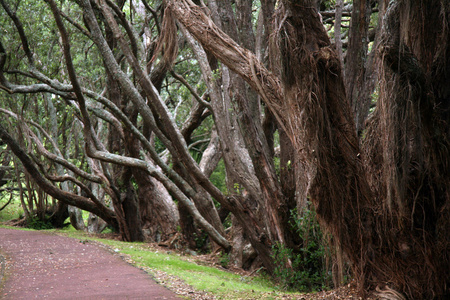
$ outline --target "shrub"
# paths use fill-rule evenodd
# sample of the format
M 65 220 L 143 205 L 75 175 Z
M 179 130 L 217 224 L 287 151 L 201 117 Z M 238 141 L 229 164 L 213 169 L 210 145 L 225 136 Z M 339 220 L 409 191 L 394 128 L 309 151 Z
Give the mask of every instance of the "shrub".
M 326 265 L 326 257 L 329 253 L 330 249 L 323 239 L 323 235 L 319 225 L 316 219 L 316 212 L 312 209 L 306 209 L 302 216 L 299 216 L 295 210 L 292 211 L 292 222 L 291 224 L 301 237 L 303 244 L 295 251 L 279 243 L 274 244 L 272 255 L 277 266 L 275 269 L 275 275 L 284 289 L 291 290 L 297 290 L 303 292 L 307 292 L 321 290 L 328 288 L 331 281 L 331 274 Z M 291 266 L 288 265 L 288 259 L 291 263 Z
M 41 230 L 52 229 L 54 228 L 50 221 L 45 218 L 42 220 L 35 216 L 32 216 L 27 222 L 27 228 L 29 228 L 37 230 Z

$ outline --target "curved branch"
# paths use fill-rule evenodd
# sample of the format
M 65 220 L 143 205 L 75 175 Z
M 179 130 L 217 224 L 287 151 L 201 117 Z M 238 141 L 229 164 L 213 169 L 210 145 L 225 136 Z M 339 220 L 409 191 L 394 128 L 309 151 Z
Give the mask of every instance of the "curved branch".
M 87 29 L 86 31 L 86 29 L 71 18 L 62 11 L 60 11 L 61 16 L 65 19 L 75 27 L 83 34 L 89 38 L 91 38 L 91 35 Z
M 24 122 L 30 123 L 41 131 L 47 139 L 47 140 L 51 142 L 58 155 L 50 152 L 43 146 L 41 142 L 31 130 L 27 132 L 31 137 L 35 144 L 39 153 L 43 155 L 48 159 L 65 167 L 73 172 L 79 176 L 84 178 L 87 180 L 98 183 L 103 183 L 100 177 L 88 173 L 80 169 L 73 164 L 64 159 L 57 146 L 54 141 L 42 127 L 38 124 L 32 121 L 26 120 Z M 2 112 L 9 115 L 17 120 L 19 120 L 18 116 L 14 113 L 10 111 L 0 108 L 0 112 Z
M 78 180 L 74 177 L 67 174 L 60 176 L 51 175 L 44 173 L 47 179 L 51 180 L 53 182 L 61 182 L 70 181 L 74 183 L 81 188 L 96 205 L 100 208 L 104 207 L 104 204 L 99 200 L 98 199 L 87 186 L 80 181 Z
M 39 171 L 35 164 L 29 156 L 1 124 L 0 125 L 0 139 L 7 143 L 16 157 L 18 157 L 27 171 L 36 183 L 48 194 L 54 198 L 70 205 L 75 206 L 87 211 L 91 212 L 106 221 L 107 223 L 117 227 L 117 222 L 114 211 L 105 207 L 100 208 L 96 205 L 88 198 L 63 191 L 51 184 Z

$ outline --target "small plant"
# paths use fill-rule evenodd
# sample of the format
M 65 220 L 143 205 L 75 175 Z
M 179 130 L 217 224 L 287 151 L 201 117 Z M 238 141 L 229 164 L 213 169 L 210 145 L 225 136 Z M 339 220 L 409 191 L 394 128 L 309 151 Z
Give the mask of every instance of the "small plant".
M 224 253 L 220 256 L 219 261 L 220 265 L 224 268 L 228 268 L 229 262 L 230 262 L 230 258 L 228 253 Z
M 325 258 L 329 250 L 327 246 L 325 245 L 319 225 L 316 219 L 315 211 L 311 209 L 307 209 L 300 218 L 294 209 L 292 212 L 292 218 L 293 222 L 291 224 L 299 234 L 303 241 L 303 245 L 296 252 L 277 242 L 273 247 L 273 251 L 272 256 L 277 266 L 275 269 L 275 275 L 284 289 L 289 290 L 296 290 L 306 292 L 322 290 L 328 287 L 326 283 L 331 282 L 330 278 L 331 276 L 326 267 Z
M 54 228 L 52 224 L 46 219 L 42 220 L 37 217 L 33 216 L 35 217 L 31 217 L 27 222 L 27 228 L 29 228 L 37 230 L 41 230 L 52 229 Z
M 194 233 L 194 237 L 196 248 L 196 250 L 201 252 L 203 253 L 207 253 L 210 249 L 208 248 L 209 244 L 209 238 L 208 236 L 205 232 L 201 231 L 197 232 L 199 233 Z
M 236 193 L 237 194 L 241 194 L 242 189 L 239 183 L 234 183 L 233 187 Z

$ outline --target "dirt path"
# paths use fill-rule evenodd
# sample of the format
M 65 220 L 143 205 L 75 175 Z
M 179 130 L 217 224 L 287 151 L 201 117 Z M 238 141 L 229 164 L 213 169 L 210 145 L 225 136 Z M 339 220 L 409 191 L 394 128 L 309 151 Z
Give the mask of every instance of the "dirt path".
M 83 243 L 78 240 L 44 233 L 0 228 L 0 299 L 93 299 L 180 299 L 175 294 L 164 287 L 159 285 L 146 273 L 126 263 L 118 257 L 91 243 Z

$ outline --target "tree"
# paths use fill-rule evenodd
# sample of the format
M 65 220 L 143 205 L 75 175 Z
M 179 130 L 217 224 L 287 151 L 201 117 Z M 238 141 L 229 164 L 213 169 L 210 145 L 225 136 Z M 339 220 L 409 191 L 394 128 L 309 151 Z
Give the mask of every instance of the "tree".
M 49 92 L 60 97 L 52 97 L 61 105 L 63 110 L 70 110 L 83 129 L 82 138 L 86 146 L 85 151 L 78 147 L 79 139 L 74 141 L 60 140 L 63 144 L 69 142 L 69 147 L 74 147 L 67 152 L 68 158 L 62 155 L 58 144 L 54 143 L 50 146 L 56 154 L 47 150 L 46 139 L 47 135 L 44 128 L 28 120 L 30 124 L 42 131 L 36 134 L 23 122 L 21 126 L 26 133 L 26 138 L 37 146 L 38 153 L 50 160 L 50 168 L 56 163 L 73 172 L 75 176 L 53 176 L 41 169 L 41 174 L 36 165 L 37 161 L 32 161 L 27 153 L 3 127 L 2 132 L 4 139 L 15 145 L 14 150 L 38 183 L 52 196 L 64 202 L 87 210 L 102 218 L 113 227 L 120 231 L 125 240 L 142 240 L 142 226 L 139 222 L 146 221 L 148 209 L 159 210 L 155 213 L 160 219 L 154 231 L 154 236 L 166 238 L 175 232 L 177 216 L 173 201 L 167 194 L 166 189 L 176 196 L 180 202 L 185 202 L 189 212 L 194 214 L 198 223 L 211 230 L 215 231 L 201 216 L 183 192 L 191 196 L 197 194 L 192 189 L 186 192 L 188 184 L 177 174 L 169 170 L 169 176 L 176 177 L 184 192 L 168 179 L 159 168 L 169 169 L 168 164 L 161 159 L 148 139 L 133 124 L 133 117 L 129 118 L 125 113 L 133 115 L 133 109 L 129 104 L 132 98 L 138 105 L 144 103 L 142 97 L 124 73 L 121 82 L 116 76 L 108 82 L 111 94 L 109 99 L 93 91 L 88 97 L 104 99 L 103 105 L 108 105 L 113 114 L 103 110 L 85 99 L 86 89 L 82 91 L 79 80 L 75 71 L 74 62 L 80 63 L 79 56 L 72 57 L 71 49 L 81 49 L 86 46 L 83 39 L 76 39 L 71 45 L 69 33 L 61 19 L 61 15 L 84 36 L 91 37 L 91 33 L 59 9 L 54 2 L 48 1 L 57 27 L 52 24 L 51 29 L 60 31 L 61 51 L 65 61 L 64 69 L 59 65 L 49 65 L 70 81 L 72 85 L 65 85 L 56 79 L 52 81 L 40 71 L 35 59 L 38 53 L 33 53 L 21 22 L 14 10 L 2 1 L 3 8 L 20 36 L 28 66 L 21 64 L 21 57 L 12 57 L 8 62 L 8 51 L 1 45 L 2 58 L 1 63 L 2 69 L 1 80 L 3 89 L 11 94 L 20 93 L 29 93 L 33 94 Z M 99 26 L 97 20 L 93 20 L 95 37 L 106 54 L 105 63 L 113 63 L 113 71 L 120 69 L 116 60 L 110 56 L 112 50 L 118 42 L 114 39 L 110 39 L 111 48 L 104 46 L 108 44 L 107 37 L 114 35 L 109 27 L 105 32 L 95 31 Z M 101 139 L 104 121 L 112 124 L 110 139 L 110 150 L 115 151 L 122 146 L 113 142 L 119 135 L 128 150 L 121 155 L 113 154 L 107 151 Z M 72 181 L 80 188 L 84 196 L 61 194 L 42 177 L 55 181 Z M 4 74 L 15 74 L 15 67 L 28 69 L 25 74 L 41 84 L 22 82 L 17 85 L 11 82 Z M 149 107 L 144 104 L 144 125 L 147 131 L 153 126 L 160 135 L 160 140 L 171 144 L 156 125 Z M 136 168 L 144 170 L 146 175 L 135 175 L 141 198 L 151 196 L 145 201 L 141 201 L 142 214 L 137 211 L 137 198 L 130 178 L 131 171 L 138 172 Z M 138 156 L 143 147 L 150 149 L 156 164 L 147 156 L 143 159 L 133 159 L 133 155 Z M 98 191 L 99 184 L 112 203 L 111 207 L 96 196 L 105 194 Z M 3 110 L 17 121 L 24 117 L 7 110 Z M 165 182 L 166 186 L 152 182 L 157 176 L 160 182 Z M 109 161 L 123 167 L 119 168 L 105 164 Z M 72 4 L 63 8 L 68 10 L 77 9 Z M 92 74 L 98 76 L 100 69 L 94 69 Z M 45 6 L 37 7 L 48 15 Z M 145 178 L 153 172 L 160 175 Z M 124 105 L 123 111 L 114 104 Z M 98 54 L 97 52 L 92 55 L 95 62 Z M 167 114 L 165 122 L 172 122 Z M 188 150 L 178 141 L 183 151 Z M 139 138 L 141 145 L 136 147 L 136 142 Z M 10 63 L 4 72 L 4 67 L 6 62 Z M 104 211 L 108 216 L 101 214 L 98 210 Z M 72 195 L 78 201 L 71 201 Z M 88 82 L 87 86 L 96 87 Z M 44 140 L 39 134 L 44 133 Z M 118 8 L 111 3 L 113 9 Z M 82 156 L 77 158 L 81 151 Z M 152 193 L 158 196 L 153 198 Z M 77 163 L 72 163 L 73 158 Z M 110 69 L 106 69 L 108 75 Z M 92 112 L 93 118 L 88 111 Z M 30 7 L 20 7 L 26 9 Z
M 383 75 L 382 93 L 372 124 L 364 141 L 364 148 L 366 155 L 362 155 L 344 86 L 339 59 L 335 54 L 312 3 L 305 1 L 281 1 L 275 16 L 271 58 L 275 60 L 274 75 L 261 65 L 253 54 L 240 46 L 210 22 L 204 12 L 188 1 L 170 1 L 173 12 L 202 45 L 238 74 L 257 91 L 285 129 L 295 148 L 296 160 L 303 165 L 303 171 L 296 180 L 308 183 L 302 197 L 309 196 L 316 206 L 319 218 L 334 235 L 350 259 L 362 288 L 386 287 L 400 291 L 410 298 L 445 298 L 448 294 L 449 245 L 447 236 L 449 217 L 448 130 L 448 90 L 445 80 L 449 78 L 448 68 L 443 67 L 448 63 L 448 4 L 437 1 L 434 5 L 406 1 L 392 2 L 387 10 L 383 25 L 384 38 L 380 45 L 383 55 L 379 73 Z
M 342 12 L 329 10 L 333 6 L 327 1 L 207 1 L 206 7 L 201 0 L 139 1 L 82 0 L 58 4 L 53 0 L 37 4 L 26 1 L 13 5 L 0 0 L 4 25 L 11 38 L 9 44 L 0 43 L 0 88 L 7 93 L 1 112 L 9 118 L 0 121 L 0 137 L 21 161 L 27 171 L 41 189 L 62 203 L 90 211 L 118 230 L 125 240 L 160 239 L 173 243 L 179 229 L 191 247 L 206 233 L 214 246 L 229 252 L 236 265 L 249 267 L 260 261 L 270 274 L 275 274 L 279 263 L 290 270 L 297 267 L 288 257 L 275 261 L 274 256 L 280 248 L 299 253 L 306 244 L 292 226 L 294 216 L 302 214 L 312 201 L 322 226 L 333 235 L 334 248 L 343 250 L 363 291 L 378 290 L 380 295 L 393 294 L 410 298 L 443 298 L 448 295 L 449 244 L 447 235 L 449 218 L 448 117 L 448 35 L 449 5 L 439 0 L 429 7 L 424 2 L 396 1 L 353 1 L 352 5 L 343 3 Z M 345 33 L 341 35 L 344 60 L 336 53 L 329 36 L 336 15 L 346 25 L 351 16 L 348 41 Z M 210 177 L 221 158 L 226 171 L 226 190 L 220 190 Z M 56 106 L 57 130 L 48 117 L 55 119 L 55 110 L 42 108 L 45 101 Z M 40 10 L 24 25 L 21 20 L 28 9 Z M 370 99 L 378 97 L 375 111 L 367 118 Z M 225 218 L 232 220 L 231 233 L 227 234 Z M 378 19 L 374 35 L 370 28 L 376 15 Z M 41 29 L 41 35 L 32 34 L 37 28 Z M 341 40 L 336 34 L 338 49 Z

